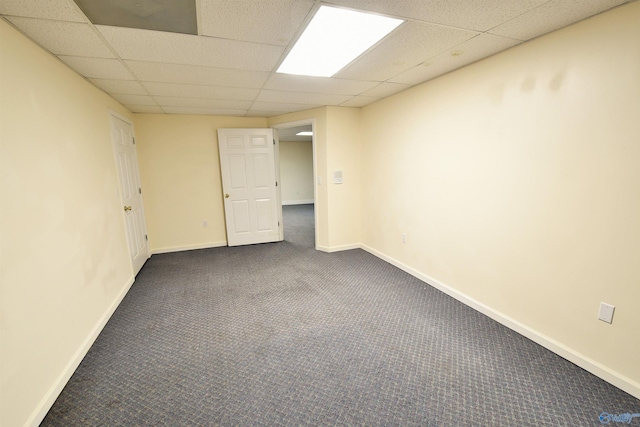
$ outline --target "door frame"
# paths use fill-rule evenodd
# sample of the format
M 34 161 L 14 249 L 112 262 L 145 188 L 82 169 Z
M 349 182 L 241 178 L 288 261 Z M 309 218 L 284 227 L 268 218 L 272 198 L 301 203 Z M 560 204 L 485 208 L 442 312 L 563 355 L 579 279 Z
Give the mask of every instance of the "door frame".
M 317 187 L 318 183 L 317 178 L 317 164 L 316 131 L 316 118 L 311 118 L 309 119 L 304 119 L 296 121 L 280 123 L 271 125 L 271 126 L 276 132 L 280 129 L 302 126 L 307 125 L 311 125 L 313 134 L 312 137 L 312 163 L 314 188 L 314 249 L 318 250 L 319 233 L 318 220 L 318 216 Z M 279 164 L 279 138 L 276 138 L 276 167 L 279 182 L 281 182 L 279 175 L 280 171 Z

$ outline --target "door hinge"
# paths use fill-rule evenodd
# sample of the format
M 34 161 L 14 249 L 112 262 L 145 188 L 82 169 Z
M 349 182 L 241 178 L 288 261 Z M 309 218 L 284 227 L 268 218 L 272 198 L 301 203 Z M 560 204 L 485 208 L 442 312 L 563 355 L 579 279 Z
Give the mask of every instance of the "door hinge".
M 280 227 L 280 222 L 278 220 L 278 227 Z
M 277 144 L 276 143 L 274 138 L 273 141 L 273 145 Z
M 135 137 L 132 137 L 133 145 L 135 145 L 136 144 L 135 139 Z
M 276 180 L 275 186 L 276 184 L 276 188 L 278 186 L 278 182 Z
M 145 240 L 148 241 L 148 237 L 145 233 Z
M 141 194 L 141 189 L 139 186 L 139 194 Z

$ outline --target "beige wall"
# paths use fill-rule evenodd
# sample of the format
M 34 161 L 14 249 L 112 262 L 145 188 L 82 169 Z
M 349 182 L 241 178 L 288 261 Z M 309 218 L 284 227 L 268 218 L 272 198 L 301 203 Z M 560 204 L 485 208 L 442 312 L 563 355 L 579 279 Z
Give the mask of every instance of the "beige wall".
M 327 107 L 327 165 L 326 180 L 328 191 L 328 203 L 329 247 L 333 250 L 339 250 L 359 247 L 361 240 L 361 145 L 362 138 L 361 131 L 361 108 Z M 334 171 L 342 171 L 343 179 L 343 184 L 334 184 Z
M 367 107 L 363 108 L 362 240 L 365 247 L 437 285 L 640 397 L 640 308 L 640 105 L 640 2 L 635 2 L 540 38 Z M 613 325 L 596 319 L 601 300 L 616 306 Z M 407 243 L 402 243 L 401 233 L 407 233 Z
M 308 120 L 314 120 L 314 149 L 316 173 L 316 202 L 315 206 L 316 220 L 317 249 L 329 252 L 354 248 L 360 246 L 360 161 L 361 142 L 360 125 L 360 109 L 341 107 L 324 107 L 270 118 L 269 125 L 274 126 Z M 343 170 L 344 184 L 333 184 L 333 174 L 335 170 Z
M 280 141 L 279 149 L 280 167 L 280 173 L 282 200 L 283 205 L 313 203 L 314 199 L 313 156 L 313 151 L 312 142 L 290 141 Z
M 130 118 L 127 110 L 0 20 L 0 91 L 1 209 L 0 228 L 1 242 L 0 265 L 0 425 L 11 426 L 39 423 L 133 280 L 131 264 L 127 254 L 122 206 L 118 196 L 118 184 L 110 133 L 109 108 Z
M 138 156 L 151 253 L 156 253 L 226 245 L 225 222 L 217 136 L 217 128 L 267 128 L 267 119 L 214 116 L 199 116 L 134 114 L 134 123 L 137 140 Z M 205 220 L 208 227 L 202 226 Z
M 220 127 L 263 127 L 305 120 L 314 120 L 315 133 L 316 198 L 318 247 L 329 252 L 360 245 L 428 281 L 640 397 L 639 334 L 640 312 L 634 304 L 640 299 L 640 167 L 640 56 L 640 2 L 635 2 L 523 45 L 362 109 L 327 107 L 266 119 L 220 117 L 135 115 L 134 121 L 151 247 L 155 252 L 219 245 L 225 242 L 216 130 Z M 109 129 L 108 108 L 132 118 L 124 108 L 0 20 L 0 147 L 1 151 L 0 286 L 0 425 L 38 423 L 132 282 Z M 596 320 L 601 300 L 617 306 L 612 326 Z M 334 170 L 343 170 L 344 184 L 332 184 Z

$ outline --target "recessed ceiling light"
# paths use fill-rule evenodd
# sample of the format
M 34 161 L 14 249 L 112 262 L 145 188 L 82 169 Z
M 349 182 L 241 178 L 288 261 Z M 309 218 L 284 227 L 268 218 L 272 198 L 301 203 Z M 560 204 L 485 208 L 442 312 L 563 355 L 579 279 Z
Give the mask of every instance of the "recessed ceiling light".
M 278 69 L 278 73 L 328 77 L 332 76 L 384 37 L 404 21 L 397 19 L 351 10 L 342 9 L 333 7 L 321 6 L 288 55 Z
M 298 136 L 312 136 L 313 134 L 313 132 L 309 131 L 302 131 L 295 134 Z

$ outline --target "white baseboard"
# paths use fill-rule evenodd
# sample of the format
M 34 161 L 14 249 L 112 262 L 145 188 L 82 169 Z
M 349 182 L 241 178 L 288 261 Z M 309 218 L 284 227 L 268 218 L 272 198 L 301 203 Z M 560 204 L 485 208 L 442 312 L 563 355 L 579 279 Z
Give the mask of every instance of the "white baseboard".
M 132 276 L 102 316 L 60 374 L 55 380 L 53 385 L 45 395 L 25 424 L 25 426 L 38 426 L 42 421 L 85 356 L 131 287 L 136 277 Z
M 358 249 L 362 247 L 360 244 L 347 244 L 349 245 L 333 246 L 329 247 L 320 245 L 316 246 L 316 249 L 324 252 L 329 253 L 338 252 L 347 250 Z
M 617 372 L 563 344 L 523 324 L 447 285 L 396 260 L 366 245 L 359 245 L 362 249 L 395 266 L 439 290 L 468 306 L 486 315 L 496 321 L 522 335 L 602 379 L 635 397 L 640 399 L 640 383 L 633 380 Z
M 160 248 L 151 250 L 151 254 L 157 254 L 177 252 L 192 250 L 227 246 L 227 241 L 220 241 L 218 242 L 213 242 L 204 244 L 192 245 L 179 246 Z
M 282 204 L 283 206 L 290 205 L 295 205 L 310 204 L 314 204 L 314 200 L 312 199 L 308 200 L 304 200 L 288 201 L 283 201 Z

